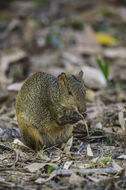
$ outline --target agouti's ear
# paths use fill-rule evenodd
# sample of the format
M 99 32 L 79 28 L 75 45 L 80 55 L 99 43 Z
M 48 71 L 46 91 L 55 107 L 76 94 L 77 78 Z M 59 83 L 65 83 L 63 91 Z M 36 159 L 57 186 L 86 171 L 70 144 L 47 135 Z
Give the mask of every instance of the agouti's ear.
M 83 75 L 83 71 L 81 70 L 78 75 L 79 75 L 79 76 L 82 80 Z
M 58 80 L 60 84 L 66 84 L 67 80 L 67 77 L 65 73 L 61 73 L 58 77 Z

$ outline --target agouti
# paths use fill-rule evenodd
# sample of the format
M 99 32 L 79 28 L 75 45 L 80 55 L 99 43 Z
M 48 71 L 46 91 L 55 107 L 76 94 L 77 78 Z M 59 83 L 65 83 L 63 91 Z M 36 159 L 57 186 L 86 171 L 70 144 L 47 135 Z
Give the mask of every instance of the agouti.
M 85 112 L 86 108 L 85 101 L 85 88 L 84 83 L 82 79 L 83 73 L 81 70 L 78 75 L 69 75 L 62 73 L 57 77 L 47 73 L 42 72 L 38 72 L 27 79 L 23 85 L 17 96 L 16 101 L 16 111 L 18 122 L 19 127 L 24 143 L 31 148 L 37 151 L 41 149 L 44 145 L 47 147 L 59 144 L 65 142 L 71 137 L 73 128 L 73 124 L 77 122 L 82 119 L 79 114 Z M 78 114 L 76 111 L 78 110 Z

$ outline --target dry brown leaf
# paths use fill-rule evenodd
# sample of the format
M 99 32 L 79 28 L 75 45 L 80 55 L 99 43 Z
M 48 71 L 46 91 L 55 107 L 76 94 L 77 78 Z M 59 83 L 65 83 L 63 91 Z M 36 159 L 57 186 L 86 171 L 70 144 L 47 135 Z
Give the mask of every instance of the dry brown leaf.
M 106 86 L 106 82 L 104 77 L 102 73 L 97 69 L 91 67 L 85 66 L 81 68 L 83 69 L 82 70 L 84 73 L 83 79 L 87 87 L 94 89 L 100 89 Z
M 125 6 L 120 6 L 122 7 L 119 6 L 118 10 L 117 10 L 119 15 L 120 15 L 121 18 L 123 22 L 126 22 L 126 10 Z
M 78 175 L 74 173 L 72 173 L 71 177 L 70 175 L 69 183 L 74 185 L 81 184 L 83 180 L 83 178 Z
M 99 179 L 99 176 L 88 176 L 89 179 L 94 182 L 96 183 L 100 182 L 98 181 L 102 179 Z
M 75 51 L 79 54 L 84 55 L 95 55 L 97 53 L 98 54 L 99 52 L 100 54 L 102 49 L 96 46 L 97 47 L 90 46 L 78 45 L 77 47 L 73 47 L 71 50 L 71 51 Z
M 121 167 L 114 161 L 113 160 L 112 165 L 118 172 L 120 172 L 125 169 Z
M 126 58 L 126 48 L 120 48 L 116 49 L 118 48 L 111 49 L 113 48 L 109 48 L 105 49 L 103 53 L 106 58 L 117 59 L 117 58 L 124 59 Z
M 91 161 L 94 163 L 98 163 L 97 162 L 99 158 L 100 157 L 95 157 L 97 158 L 93 158 Z
M 89 143 L 87 146 L 87 155 L 91 157 L 93 157 L 94 156 L 90 145 Z
M 93 102 L 94 102 L 95 98 L 95 94 L 96 94 L 93 90 L 87 89 L 86 92 L 86 97 L 88 101 Z
M 49 162 L 51 160 L 45 153 L 41 153 L 41 152 L 42 151 L 38 152 L 38 156 L 44 161 Z
M 122 132 L 123 130 L 125 133 L 126 129 L 126 123 L 124 117 L 124 115 L 125 109 L 121 109 L 119 113 L 118 114 L 119 122 L 122 128 Z
M 24 167 L 24 168 L 29 170 L 30 172 L 34 172 L 38 171 L 38 170 L 43 168 L 46 164 L 47 163 L 33 163 L 31 164 Z
M 75 40 L 76 38 L 76 43 L 77 43 L 76 47 L 76 51 L 81 54 L 89 55 L 99 53 L 101 51 L 101 47 L 98 42 L 96 38 L 96 37 L 95 33 L 91 27 L 91 26 L 88 25 L 84 27 L 84 32 L 81 34 L 77 34 Z
M 20 146 L 27 147 L 25 144 L 18 139 L 13 139 L 15 140 L 11 143 L 13 143 Z
M 33 152 L 33 150 L 31 149 L 18 139 L 14 139 L 14 142 L 13 140 L 12 144 L 17 145 L 18 145 L 18 148 L 21 149 L 25 150 L 26 152 L 30 150 L 31 151 Z M 17 147 L 16 148 L 17 150 Z M 14 149 L 15 149 L 15 148 L 14 147 Z
M 84 32 L 81 34 L 76 36 L 76 40 L 78 44 L 81 44 L 89 46 L 96 46 L 100 47 L 98 41 L 97 41 L 95 33 L 91 27 L 92 26 L 86 25 L 84 28 Z
M 26 52 L 21 49 L 17 48 L 14 49 L 4 54 L 0 57 L 0 81 L 3 83 L 8 83 L 12 82 L 12 80 L 7 78 L 6 76 L 6 72 L 9 66 L 12 62 L 14 62 L 18 61 L 27 57 L 27 56 Z
M 62 158 L 59 156 L 55 158 L 50 162 L 54 163 L 57 162 Z
M 95 128 L 98 129 L 102 129 L 103 127 L 101 122 L 97 122 L 99 123 L 96 123 Z
M 70 150 L 72 146 L 73 140 L 73 135 L 67 142 L 65 146 L 64 151 L 66 154 L 70 154 Z
M 72 64 L 73 66 L 73 64 L 78 66 L 83 64 L 84 61 L 81 56 L 77 56 L 73 54 L 68 52 L 64 52 L 63 55 L 62 55 L 65 60 L 63 61 L 67 62 L 71 62 Z
M 80 163 L 76 163 L 76 167 L 80 169 L 86 168 L 90 168 L 91 165 L 90 164 Z
M 101 183 L 108 184 L 112 182 L 115 181 L 120 177 L 118 176 L 108 177 L 107 175 L 107 177 L 103 175 L 99 175 L 95 176 L 97 175 L 93 176 L 89 176 L 88 174 L 87 178 L 88 178 L 94 182 L 96 183 L 103 184 Z
M 126 159 L 126 155 L 124 154 L 122 155 L 121 155 L 117 158 L 120 159 Z
M 45 179 L 40 177 L 41 178 L 36 179 L 35 182 L 35 183 L 40 184 L 42 184 L 46 182 L 46 180 Z
M 18 82 L 20 83 L 14 83 L 10 85 L 9 85 L 7 89 L 9 90 L 7 91 L 17 91 L 18 92 L 21 88 L 23 84 L 23 82 Z
M 111 35 L 103 32 L 97 32 L 96 35 L 96 37 L 98 41 L 101 45 L 108 45 L 106 46 L 111 45 L 116 45 L 117 44 L 117 40 Z
M 69 169 L 73 162 L 74 161 L 66 161 L 63 167 L 63 169 Z

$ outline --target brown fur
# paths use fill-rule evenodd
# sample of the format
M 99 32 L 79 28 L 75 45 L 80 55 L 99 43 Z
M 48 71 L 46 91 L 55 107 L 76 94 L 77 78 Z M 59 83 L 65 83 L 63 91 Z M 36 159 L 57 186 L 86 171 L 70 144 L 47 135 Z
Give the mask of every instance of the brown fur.
M 61 73 L 57 78 L 49 74 L 42 72 L 38 72 L 27 79 L 23 85 L 17 96 L 16 101 L 16 112 L 18 121 L 18 125 L 21 133 L 21 135 L 25 144 L 35 150 L 40 150 L 44 145 L 47 147 L 62 143 L 67 141 L 72 134 L 73 124 L 77 122 L 74 118 L 74 114 L 73 108 L 75 107 L 79 108 L 84 111 L 85 109 L 85 90 L 84 85 L 82 79 L 81 81 L 82 74 L 77 76 L 71 75 L 66 75 L 65 73 Z
M 57 125 L 52 124 L 44 127 L 43 131 L 41 130 L 39 131 L 36 127 L 22 119 L 22 117 L 18 117 L 19 128 L 22 135 L 22 136 L 24 142 L 27 146 L 33 148 L 31 149 L 39 150 L 44 147 L 46 146 L 47 147 L 55 145 L 63 144 L 62 143 L 67 141 L 71 136 L 72 135 L 73 125 L 69 125 L 69 124 L 66 125 L 61 127 Z
M 38 130 L 33 126 L 29 123 L 24 120 L 20 119 L 20 117 L 18 117 L 18 124 L 20 131 L 22 135 L 23 141 L 27 146 L 33 148 L 31 149 L 37 150 L 41 149 L 40 140 L 41 140 L 41 136 Z

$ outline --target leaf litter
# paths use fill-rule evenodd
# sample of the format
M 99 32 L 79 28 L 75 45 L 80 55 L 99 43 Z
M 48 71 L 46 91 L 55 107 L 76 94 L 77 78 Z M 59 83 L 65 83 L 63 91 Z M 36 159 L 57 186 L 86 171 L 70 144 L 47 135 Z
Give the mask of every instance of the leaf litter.
M 0 189 L 38 189 L 40 186 L 46 189 L 100 189 L 126 189 L 126 176 L 125 172 L 126 164 L 126 134 L 125 130 L 126 114 L 125 98 L 126 90 L 126 66 L 125 61 L 126 57 L 125 53 L 126 45 L 125 41 L 126 37 L 124 26 L 126 18 L 125 15 L 126 10 L 122 5 L 126 3 L 114 1 L 113 3 L 102 1 L 103 5 L 99 4 L 99 1 L 66 1 L 48 1 L 50 6 L 48 7 L 44 0 L 39 2 L 36 0 L 27 2 L 20 1 L 13 3 L 8 1 L 7 5 L 0 5 L 1 12 L 0 15 L 0 37 L 1 41 L 0 46 L 0 174 Z M 73 137 L 62 147 L 55 146 L 43 149 L 37 153 L 28 148 L 23 145 L 12 142 L 17 138 L 21 141 L 20 133 L 17 125 L 17 121 L 15 115 L 15 99 L 17 94 L 26 78 L 36 71 L 45 71 L 57 75 L 62 72 L 73 73 L 78 72 L 82 69 L 84 72 L 84 79 L 87 90 L 87 98 L 86 96 L 88 118 L 86 120 L 89 134 L 87 137 L 87 132 L 82 119 L 74 126 Z M 104 62 L 109 62 L 108 71 L 107 82 L 96 60 L 97 55 L 100 59 L 102 67 Z M 46 7 L 45 11 L 42 7 Z M 68 13 L 72 10 L 72 14 Z

